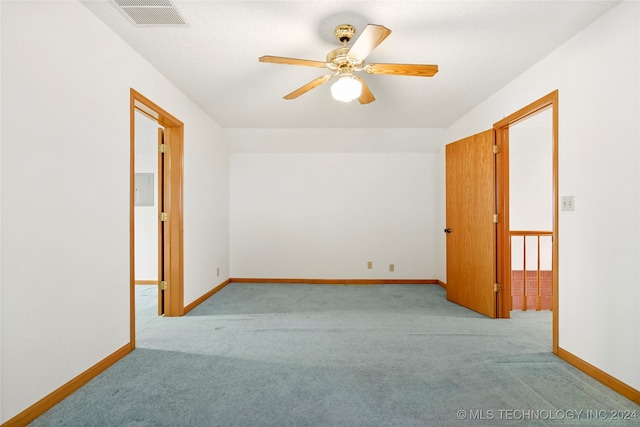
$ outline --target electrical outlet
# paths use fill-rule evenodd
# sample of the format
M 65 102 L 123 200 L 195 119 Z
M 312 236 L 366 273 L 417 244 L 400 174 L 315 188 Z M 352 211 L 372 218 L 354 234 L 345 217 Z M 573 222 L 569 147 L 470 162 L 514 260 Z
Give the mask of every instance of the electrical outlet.
M 217 275 L 219 278 L 220 274 L 220 269 L 218 266 L 217 271 Z
M 372 269 L 372 261 L 368 261 L 367 264 L 367 269 Z
M 394 264 L 389 264 L 389 270 L 390 272 L 394 272 L 395 271 L 395 267 Z

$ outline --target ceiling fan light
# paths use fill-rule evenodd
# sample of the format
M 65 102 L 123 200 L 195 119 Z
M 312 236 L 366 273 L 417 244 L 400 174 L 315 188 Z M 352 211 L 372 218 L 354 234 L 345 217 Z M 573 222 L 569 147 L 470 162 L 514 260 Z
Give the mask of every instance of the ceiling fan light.
M 360 97 L 362 89 L 362 84 L 352 76 L 341 76 L 331 87 L 331 92 L 334 99 L 343 102 L 350 102 L 356 98 Z

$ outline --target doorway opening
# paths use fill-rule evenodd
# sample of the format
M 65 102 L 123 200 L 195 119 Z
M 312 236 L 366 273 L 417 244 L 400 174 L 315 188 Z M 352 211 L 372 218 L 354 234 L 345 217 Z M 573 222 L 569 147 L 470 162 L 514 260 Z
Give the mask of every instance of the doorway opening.
M 183 237 L 182 233 L 183 211 L 183 123 L 135 90 L 131 89 L 130 96 L 130 297 L 130 332 L 132 344 L 135 348 L 136 318 L 136 287 L 142 285 L 156 285 L 157 313 L 166 316 L 180 316 L 184 314 L 183 290 Z M 149 130 L 156 132 L 156 139 L 149 138 Z M 139 166 L 146 163 L 146 172 Z M 150 163 L 157 165 L 154 171 Z M 148 129 L 142 134 L 141 129 Z
M 510 273 L 507 277 L 511 284 L 511 311 L 551 310 L 552 286 L 552 199 L 553 193 L 552 166 L 553 146 L 551 109 L 547 107 L 536 114 L 525 118 L 509 128 L 509 201 Z
M 496 132 L 496 143 L 502 155 L 496 156 L 496 209 L 500 219 L 497 229 L 497 281 L 503 285 L 498 298 L 498 317 L 509 318 L 512 310 L 552 310 L 552 351 L 557 354 L 558 346 L 558 175 L 558 91 L 554 91 L 493 125 Z
M 139 331 L 159 316 L 164 314 L 164 301 L 159 290 L 160 276 L 159 268 L 161 255 L 159 237 L 160 228 L 158 218 L 161 211 L 162 193 L 159 184 L 163 183 L 159 176 L 159 168 L 161 161 L 158 146 L 163 138 L 164 128 L 156 121 L 137 110 L 134 117 L 135 133 L 135 192 L 134 196 L 135 210 L 134 224 L 135 228 L 135 300 L 136 326 Z

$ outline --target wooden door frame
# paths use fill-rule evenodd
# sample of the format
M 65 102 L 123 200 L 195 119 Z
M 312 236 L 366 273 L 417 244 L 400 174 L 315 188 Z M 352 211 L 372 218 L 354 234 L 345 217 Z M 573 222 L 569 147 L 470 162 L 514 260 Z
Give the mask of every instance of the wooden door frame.
M 509 127 L 542 111 L 551 108 L 552 112 L 552 142 L 553 146 L 552 165 L 552 264 L 552 350 L 555 355 L 558 351 L 558 224 L 558 89 L 493 124 L 496 132 L 496 143 L 502 151 L 496 157 L 496 209 L 500 219 L 497 229 L 497 283 L 504 285 L 498 297 L 498 318 L 509 318 L 511 307 L 511 282 L 508 278 L 510 273 L 509 208 Z
M 168 215 L 168 248 L 165 246 L 165 258 L 168 262 L 169 277 L 167 290 L 165 292 L 165 316 L 180 316 L 184 315 L 183 262 L 183 169 L 184 125 L 181 121 L 135 90 L 131 87 L 130 92 L 130 295 L 131 343 L 135 348 L 135 220 L 135 111 L 140 112 L 164 127 L 165 143 L 168 147 L 165 163 L 165 210 Z

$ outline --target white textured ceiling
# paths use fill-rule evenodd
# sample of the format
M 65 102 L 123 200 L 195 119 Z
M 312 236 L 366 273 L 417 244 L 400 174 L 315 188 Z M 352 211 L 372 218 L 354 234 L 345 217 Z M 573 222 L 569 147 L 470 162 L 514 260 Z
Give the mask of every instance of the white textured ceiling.
M 618 1 L 188 1 L 174 0 L 174 4 L 187 23 L 187 27 L 137 27 L 121 13 L 111 1 L 83 1 L 85 6 L 143 56 L 222 126 L 228 128 L 445 128 L 541 59 L 597 18 L 616 5 Z M 332 33 L 336 25 L 350 23 L 360 31 L 369 23 L 383 25 L 392 30 L 391 34 L 367 59 L 367 63 L 401 63 L 438 64 L 439 72 L 432 78 L 385 75 L 364 75 L 365 80 L 376 98 L 372 104 L 342 103 L 331 99 L 329 82 L 293 100 L 283 100 L 283 96 L 314 79 L 327 73 L 327 69 L 263 63 L 258 62 L 259 56 L 272 55 L 324 61 L 327 53 L 340 45 Z

